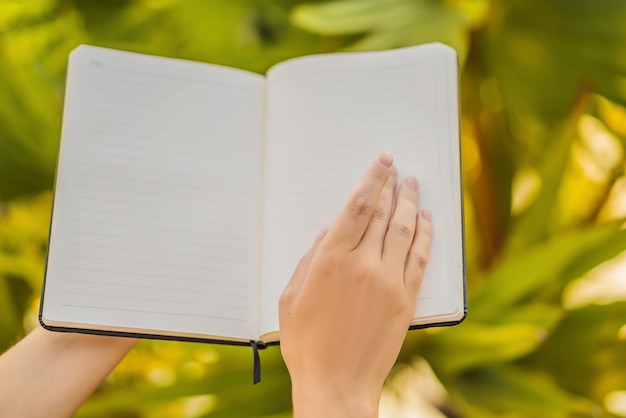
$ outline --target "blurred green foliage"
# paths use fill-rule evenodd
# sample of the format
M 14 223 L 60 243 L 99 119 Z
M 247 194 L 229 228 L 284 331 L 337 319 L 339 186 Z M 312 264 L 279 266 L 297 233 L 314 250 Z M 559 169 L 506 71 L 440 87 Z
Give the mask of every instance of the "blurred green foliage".
M 431 402 L 449 417 L 626 417 L 623 399 L 626 391 L 626 295 L 610 290 L 600 304 L 575 289 L 590 281 L 597 267 L 619 255 L 626 247 L 626 179 L 624 175 L 626 135 L 626 5 L 623 0 L 353 0 L 324 1 L 272 0 L 0 0 L 0 350 L 6 348 L 34 326 L 45 256 L 52 187 L 59 134 L 67 54 L 78 44 L 85 43 L 221 64 L 261 72 L 283 59 L 312 53 L 392 48 L 434 41 L 448 43 L 459 52 L 462 69 L 462 123 L 470 316 L 460 327 L 410 332 L 390 383 L 421 358 L 427 361 L 446 393 Z M 247 349 L 145 340 L 128 356 L 78 413 L 78 417 L 241 417 L 248 416 L 281 417 L 291 415 L 289 379 L 276 347 L 263 352 L 263 383 L 251 386 L 252 354 Z

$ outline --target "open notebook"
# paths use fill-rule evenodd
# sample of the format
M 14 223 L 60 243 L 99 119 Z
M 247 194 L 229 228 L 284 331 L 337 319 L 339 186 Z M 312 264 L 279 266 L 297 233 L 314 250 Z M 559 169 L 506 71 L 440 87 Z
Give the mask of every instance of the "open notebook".
M 249 340 L 278 341 L 278 298 L 302 255 L 307 251 L 320 227 L 329 226 L 372 158 L 384 150 L 393 154 L 400 173 L 419 177 L 421 205 L 432 210 L 435 233 L 432 252 L 412 325 L 425 326 L 457 323 L 465 316 L 462 208 L 458 116 L 457 58 L 453 50 L 438 43 L 390 51 L 317 55 L 279 63 L 264 76 L 235 69 L 80 45 L 70 56 L 62 136 L 40 320 L 49 329 L 249 344 Z

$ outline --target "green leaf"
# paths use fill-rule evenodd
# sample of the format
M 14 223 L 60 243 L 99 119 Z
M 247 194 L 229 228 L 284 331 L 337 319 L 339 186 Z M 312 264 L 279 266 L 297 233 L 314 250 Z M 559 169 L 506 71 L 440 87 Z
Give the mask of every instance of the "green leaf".
M 545 335 L 545 331 L 535 325 L 524 323 L 489 325 L 481 324 L 469 319 L 462 324 L 453 328 L 443 330 L 435 334 L 421 346 L 421 353 L 429 362 L 437 374 L 451 375 L 460 373 L 464 370 L 477 368 L 481 366 L 507 362 L 525 355 L 536 349 L 542 341 Z
M 523 362 L 525 366 L 546 372 L 553 376 L 559 385 L 573 393 L 589 397 L 600 403 L 609 392 L 616 390 L 624 390 L 626 371 L 626 335 L 624 331 L 626 323 L 626 302 L 619 302 L 607 305 L 592 305 L 568 312 L 561 323 L 554 331 L 539 350 Z
M 499 324 L 507 324 L 524 323 L 531 324 L 545 331 L 546 334 L 557 326 L 563 316 L 563 309 L 559 306 L 551 305 L 546 303 L 536 302 L 532 302 L 528 304 L 516 307 L 516 309 L 503 312 L 495 318 L 493 318 L 493 322 Z
M 67 56 L 70 50 L 83 39 L 78 17 L 71 8 L 61 13 L 44 15 L 32 22 L 29 16 L 24 16 L 26 26 L 8 34 L 0 33 L 0 82 L 2 86 L 0 92 L 0 202 L 22 195 L 31 194 L 52 188 L 58 149 L 63 85 Z M 23 7 L 24 14 L 30 9 Z
M 304 4 L 296 6 L 291 13 L 291 20 L 293 24 L 306 30 L 323 35 L 334 35 L 357 34 L 371 31 L 395 24 L 399 17 L 404 23 L 407 11 L 412 16 L 415 11 L 410 1 L 402 0 L 343 0 L 341 1 L 327 2 L 319 4 Z
M 59 104 L 58 98 L 47 96 L 42 92 L 50 92 L 50 87 L 42 85 L 37 78 L 30 80 L 22 75 L 17 68 L 12 68 L 6 60 L 0 68 L 0 78 L 11 86 L 7 89 L 0 90 L 0 125 L 3 129 L 0 133 L 0 202 L 25 194 L 32 194 L 52 187 L 58 140 L 56 127 L 51 118 Z M 38 100 L 49 100 L 49 110 L 42 114 L 38 108 Z M 0 43 L 0 60 L 2 60 L 2 52 Z M 37 87 L 42 89 L 36 92 Z
M 289 23 L 287 5 L 292 6 L 291 0 L 216 0 L 208 1 L 202 0 L 170 1 L 154 3 L 149 8 L 142 2 L 95 2 L 88 0 L 75 0 L 86 22 L 86 31 L 93 41 L 101 46 L 230 66 L 256 72 L 265 72 L 273 64 L 296 56 L 329 51 L 336 45 L 331 42 L 319 43 L 319 37 L 295 27 Z
M 489 322 L 508 310 L 518 303 L 540 291 L 549 284 L 559 280 L 564 271 L 577 263 L 590 252 L 594 252 L 593 263 L 614 257 L 616 245 L 626 249 L 626 230 L 620 230 L 622 221 L 615 221 L 562 233 L 523 252 L 510 252 L 505 259 L 486 276 L 482 288 L 477 289 L 470 301 L 472 317 Z M 585 263 L 585 268 L 592 268 L 591 263 Z
M 560 388 L 546 376 L 509 366 L 498 366 L 470 371 L 454 379 L 454 395 L 462 397 L 466 403 L 473 404 L 477 413 L 482 408 L 496 416 L 558 418 L 569 417 L 576 413 L 584 413 L 586 417 L 597 407 L 590 402 L 576 398 Z
M 461 64 L 466 58 L 468 42 L 468 28 L 477 15 L 477 8 L 456 8 L 443 2 L 428 0 L 345 0 L 340 1 L 298 5 L 291 12 L 291 23 L 301 28 L 322 35 L 364 35 L 343 49 L 351 51 L 363 51 L 394 48 L 432 42 L 442 42 L 455 48 L 459 54 Z
M 530 1 L 494 1 L 489 23 L 477 39 L 483 50 L 488 69 L 499 80 L 508 115 L 513 119 L 519 119 L 520 115 L 525 115 L 541 122 L 544 126 L 549 127 L 563 120 L 571 110 L 577 95 L 581 89 L 590 89 L 623 104 L 626 100 L 626 90 L 620 87 L 618 77 L 626 72 L 626 61 L 623 50 L 626 39 L 626 30 L 623 23 L 626 19 L 626 2 L 619 0 L 601 0 L 592 2 L 580 0 Z M 518 128 L 525 131 L 522 123 Z
M 575 131 L 578 119 L 578 115 L 572 117 L 561 127 L 551 130 L 549 136 L 553 138 L 545 147 L 539 170 L 539 174 L 541 181 L 541 187 L 538 195 L 530 207 L 515 222 L 513 230 L 508 243 L 509 251 L 514 251 L 525 248 L 545 238 L 550 230 L 553 209 L 558 197 L 558 191 L 562 182 L 563 174 L 570 158 L 572 144 L 575 137 Z
M 17 0 L 6 0 L 0 3 L 0 32 L 6 31 L 17 28 L 27 26 L 31 26 L 41 21 L 43 16 L 47 16 L 54 12 L 55 7 L 58 5 L 56 0 L 32 0 L 25 2 Z

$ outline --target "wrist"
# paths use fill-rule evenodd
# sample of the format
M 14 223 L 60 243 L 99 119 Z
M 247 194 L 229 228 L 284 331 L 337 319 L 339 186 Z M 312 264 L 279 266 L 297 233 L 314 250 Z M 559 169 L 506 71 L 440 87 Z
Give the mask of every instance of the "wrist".
M 364 390 L 360 388 L 345 388 L 327 381 L 320 384 L 313 384 L 301 382 L 293 382 L 292 389 L 292 398 L 295 418 L 303 418 L 329 416 L 341 418 L 346 417 L 373 418 L 377 417 L 381 390 Z

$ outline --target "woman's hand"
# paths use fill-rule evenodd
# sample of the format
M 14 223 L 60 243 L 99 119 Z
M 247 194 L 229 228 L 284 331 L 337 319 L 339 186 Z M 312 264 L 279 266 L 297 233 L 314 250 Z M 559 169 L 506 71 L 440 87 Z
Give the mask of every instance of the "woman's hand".
M 397 171 L 389 154 L 381 154 L 370 166 L 350 196 L 345 206 L 330 229 L 322 232 L 309 252 L 303 257 L 280 300 L 280 324 L 281 350 L 292 379 L 294 410 L 297 417 L 316 416 L 376 416 L 382 386 L 396 359 L 415 310 L 418 292 L 427 262 L 431 238 L 430 211 L 416 212 L 418 195 L 416 178 L 405 178 L 396 193 Z

